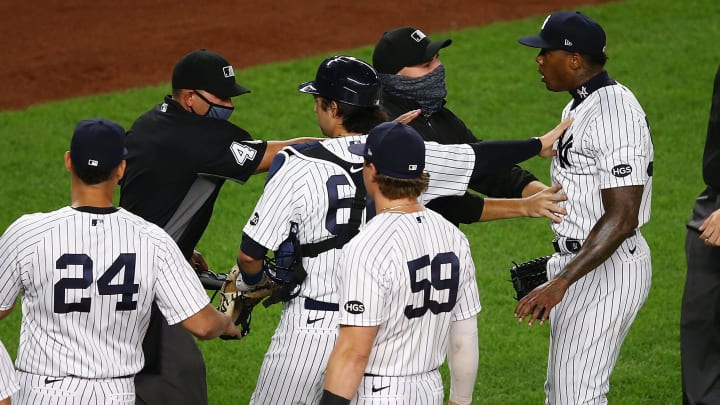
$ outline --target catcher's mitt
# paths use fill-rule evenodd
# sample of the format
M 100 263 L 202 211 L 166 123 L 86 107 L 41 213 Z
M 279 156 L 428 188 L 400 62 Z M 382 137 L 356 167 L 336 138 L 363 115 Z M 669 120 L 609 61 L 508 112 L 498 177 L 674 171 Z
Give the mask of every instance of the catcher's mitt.
M 236 264 L 227 275 L 226 279 L 220 291 L 220 303 L 218 307 L 219 311 L 227 315 L 233 320 L 234 324 L 240 326 L 241 332 L 243 337 L 247 335 L 250 331 L 250 325 L 253 308 L 264 299 L 272 294 L 278 286 L 273 283 L 265 283 L 257 288 L 249 291 L 239 291 L 236 286 L 236 280 L 239 275 L 239 269 Z M 233 339 L 235 338 L 222 335 L 221 339 Z
M 519 264 L 515 263 L 510 270 L 511 281 L 516 292 L 516 301 L 521 299 L 538 286 L 548 281 L 547 274 L 547 262 L 550 256 L 544 256 Z

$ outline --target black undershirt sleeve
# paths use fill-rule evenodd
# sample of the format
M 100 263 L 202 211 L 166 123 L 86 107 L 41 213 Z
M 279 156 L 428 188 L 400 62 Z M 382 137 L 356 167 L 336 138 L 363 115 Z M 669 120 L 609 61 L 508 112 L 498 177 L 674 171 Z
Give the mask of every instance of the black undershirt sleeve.
M 476 154 L 475 166 L 471 177 L 472 181 L 488 173 L 498 169 L 510 167 L 526 160 L 536 155 L 540 152 L 542 145 L 539 139 L 533 139 L 518 141 L 483 141 L 470 144 Z
M 251 257 L 257 260 L 264 258 L 268 250 L 268 249 L 252 239 L 247 234 L 243 233 L 240 248 L 242 252 Z

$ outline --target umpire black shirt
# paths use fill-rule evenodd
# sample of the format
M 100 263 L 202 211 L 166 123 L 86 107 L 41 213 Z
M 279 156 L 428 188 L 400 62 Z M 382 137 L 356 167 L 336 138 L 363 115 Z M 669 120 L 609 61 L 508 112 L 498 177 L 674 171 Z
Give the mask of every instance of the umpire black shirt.
M 209 223 L 215 201 L 225 180 L 229 179 L 243 183 L 255 172 L 266 150 L 266 142 L 253 140 L 246 131 L 227 121 L 201 116 L 185 110 L 168 94 L 162 103 L 139 117 L 128 131 L 126 146 L 128 150 L 126 171 L 121 183 L 120 206 L 165 229 L 178 244 L 185 257 L 189 258 Z

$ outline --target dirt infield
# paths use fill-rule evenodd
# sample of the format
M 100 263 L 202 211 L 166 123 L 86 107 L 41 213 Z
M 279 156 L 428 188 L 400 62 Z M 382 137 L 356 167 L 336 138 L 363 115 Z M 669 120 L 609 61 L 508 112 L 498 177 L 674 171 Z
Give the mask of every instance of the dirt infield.
M 609 0 L 450 0 L 446 1 L 428 0 L 401 1 L 369 0 L 355 2 L 296 0 L 235 1 L 229 2 L 204 1 L 183 2 L 167 0 L 123 0 L 111 2 L 83 0 L 41 0 L 20 2 L 8 1 L 0 3 L 0 22 L 3 32 L 0 41 L 3 56 L 0 69 L 3 85 L 0 94 L 0 110 L 17 109 L 36 103 L 168 82 L 173 64 L 180 56 L 193 49 L 204 47 L 223 53 L 238 69 L 254 65 L 312 55 L 336 49 L 352 48 L 375 43 L 383 31 L 400 25 L 413 25 L 429 33 L 543 14 L 559 9 L 576 8 L 580 4 L 601 4 Z

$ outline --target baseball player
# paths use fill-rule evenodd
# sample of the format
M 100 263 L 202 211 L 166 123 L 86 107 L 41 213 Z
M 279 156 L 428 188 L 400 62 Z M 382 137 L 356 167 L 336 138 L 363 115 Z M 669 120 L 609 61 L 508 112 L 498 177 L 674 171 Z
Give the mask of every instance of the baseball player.
M 19 390 L 19 384 L 17 379 L 16 372 L 9 355 L 1 341 L 0 342 L 0 405 L 10 405 L 10 396 Z
M 331 139 L 313 144 L 286 148 L 278 154 L 269 172 L 264 191 L 244 229 L 238 259 L 241 275 L 237 283 L 238 289 L 245 291 L 262 288 L 268 284 L 266 272 L 261 271 L 267 250 L 277 251 L 289 243 L 299 245 L 295 252 L 301 255 L 302 272 L 307 275 L 291 281 L 299 287 L 296 299 L 285 298 L 283 314 L 264 359 L 256 387 L 251 400 L 252 404 L 316 404 L 321 395 L 323 374 L 336 337 L 338 314 L 338 298 L 334 281 L 340 247 L 356 234 L 360 225 L 375 212 L 372 205 L 365 202 L 365 192 L 362 181 L 362 159 L 346 150 L 350 144 L 365 142 L 366 132 L 386 120 L 379 106 L 380 84 L 374 69 L 365 62 L 346 56 L 334 56 L 323 61 L 319 67 L 314 81 L 301 84 L 298 90 L 315 96 L 315 113 L 322 132 Z M 541 137 L 541 143 L 535 140 L 481 143 L 476 145 L 443 145 L 427 143 L 426 169 L 431 175 L 429 188 L 420 198 L 423 203 L 441 195 L 456 195 L 464 192 L 471 177 L 487 171 L 490 165 L 510 165 L 538 153 L 542 142 L 545 156 L 550 155 L 549 142 L 563 130 L 562 124 L 551 134 Z
M 65 166 L 71 174 L 71 205 L 52 212 L 26 215 L 12 223 L 0 238 L 0 318 L 7 316 L 13 309 L 17 296 L 22 294 L 22 318 L 19 347 L 16 362 L 21 387 L 17 404 L 135 404 L 133 377 L 142 368 L 144 360 L 141 344 L 149 323 L 151 304 L 156 303 L 170 324 L 179 323 L 198 338 L 207 339 L 226 334 L 238 337 L 240 332 L 227 317 L 214 309 L 194 272 L 170 236 L 157 226 L 112 204 L 113 193 L 125 169 L 124 129 L 114 122 L 101 118 L 80 121 L 74 131 L 69 151 L 65 153 Z
M 639 229 L 649 220 L 653 169 L 653 145 L 645 112 L 631 91 L 611 78 L 604 69 L 606 39 L 605 32 L 599 24 L 579 12 L 559 12 L 550 15 L 545 21 L 538 35 L 520 38 L 520 44 L 541 49 L 536 58 L 543 81 L 549 91 L 569 91 L 572 98 L 562 112 L 563 117 L 574 117 L 574 122 L 557 143 L 558 154 L 553 159 L 551 167 L 552 182 L 561 184 L 568 198 L 565 204 L 568 214 L 561 223 L 553 223 L 555 255 L 548 262 L 548 282 L 536 288 L 518 303 L 515 314 L 521 321 L 527 317 L 532 325 L 541 313 L 540 323 L 550 319 L 550 350 L 545 391 L 547 404 L 604 404 L 609 387 L 609 379 L 623 342 L 637 313 L 647 298 L 651 282 L 650 250 Z
M 287 141 L 254 141 L 248 132 L 227 120 L 235 109 L 232 98 L 250 92 L 236 82 L 233 66 L 223 56 L 206 49 L 197 49 L 183 56 L 175 65 L 172 75 L 172 95 L 166 95 L 163 102 L 143 114 L 132 124 L 127 137 L 127 170 L 121 185 L 120 206 L 161 227 L 171 235 L 187 259 L 208 269 L 193 251 L 210 221 L 215 202 L 225 181 L 230 180 L 243 184 L 254 173 L 267 171 L 274 156 L 283 146 L 309 140 L 299 138 Z M 193 337 L 177 325 L 169 325 L 154 306 L 149 330 L 143 345 L 147 362 L 144 369 L 136 378 L 138 402 L 150 405 L 200 405 L 207 404 L 206 372 L 201 352 Z
M 469 244 L 463 233 L 437 213 L 424 207 L 417 199 L 430 182 L 425 168 L 425 144 L 417 132 L 409 126 L 396 123 L 384 123 L 370 131 L 365 144 L 350 144 L 350 152 L 364 157 L 363 175 L 367 196 L 374 201 L 376 214 L 356 237 L 344 246 L 336 273 L 339 302 L 339 330 L 337 342 L 329 358 L 321 404 L 437 404 L 443 404 L 443 384 L 438 368 L 444 362 L 447 353 L 451 375 L 451 403 L 470 404 L 478 365 L 477 315 L 481 308 Z

